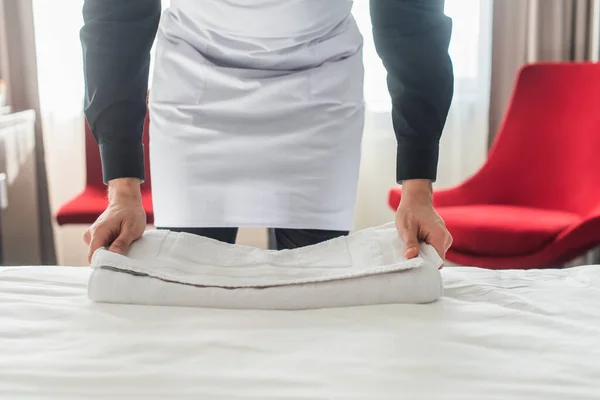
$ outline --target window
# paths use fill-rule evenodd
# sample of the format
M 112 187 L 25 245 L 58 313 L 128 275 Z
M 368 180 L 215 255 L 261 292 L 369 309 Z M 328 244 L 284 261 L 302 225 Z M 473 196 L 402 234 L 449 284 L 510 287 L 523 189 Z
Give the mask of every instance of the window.
M 33 0 L 37 62 L 38 82 L 41 108 L 43 114 L 52 114 L 54 119 L 63 120 L 78 117 L 81 113 L 83 101 L 84 87 L 81 46 L 79 36 L 79 31 L 83 24 L 82 10 L 83 0 L 60 0 L 60 6 L 57 2 L 45 0 Z
M 449 51 L 454 65 L 456 91 L 458 96 L 469 93 L 473 96 L 481 82 L 489 77 L 489 56 L 483 53 L 490 52 L 491 48 L 490 36 L 486 33 L 491 23 L 491 6 L 484 0 L 446 0 L 445 12 L 453 21 L 453 31 Z M 386 72 L 375 50 L 372 36 L 369 9 L 369 0 L 356 0 L 353 13 L 365 39 L 364 59 L 366 72 L 365 81 L 365 100 L 370 110 L 375 112 L 382 111 L 389 111 L 391 105 L 385 77 Z M 489 86 L 486 82 L 485 87 Z

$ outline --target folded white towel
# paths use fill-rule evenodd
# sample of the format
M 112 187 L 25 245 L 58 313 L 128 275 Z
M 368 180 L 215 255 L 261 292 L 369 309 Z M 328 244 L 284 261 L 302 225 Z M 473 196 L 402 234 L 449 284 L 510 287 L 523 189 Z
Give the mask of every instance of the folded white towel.
M 132 245 L 126 257 L 102 249 L 96 250 L 92 260 L 93 272 L 89 281 L 88 293 L 91 300 L 101 302 L 149 305 L 182 306 L 239 309 L 308 309 L 398 303 L 428 303 L 436 301 L 442 294 L 442 283 L 439 269 L 444 262 L 430 245 L 422 245 L 419 257 L 409 260 L 404 257 L 404 245 L 392 223 L 381 227 L 367 229 L 316 245 L 293 250 L 271 251 L 224 243 L 190 234 L 156 230 L 147 232 Z

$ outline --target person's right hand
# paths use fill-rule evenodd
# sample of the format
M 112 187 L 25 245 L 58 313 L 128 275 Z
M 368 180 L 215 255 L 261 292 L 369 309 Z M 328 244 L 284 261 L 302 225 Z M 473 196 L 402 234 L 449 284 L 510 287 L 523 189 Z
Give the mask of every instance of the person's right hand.
M 121 178 L 110 181 L 108 187 L 109 206 L 89 228 L 84 232 L 84 241 L 88 247 L 88 259 L 90 263 L 93 254 L 98 248 L 108 247 L 109 251 L 121 254 L 125 254 L 131 243 L 142 236 L 146 227 L 146 215 L 141 201 L 140 180 L 131 178 Z

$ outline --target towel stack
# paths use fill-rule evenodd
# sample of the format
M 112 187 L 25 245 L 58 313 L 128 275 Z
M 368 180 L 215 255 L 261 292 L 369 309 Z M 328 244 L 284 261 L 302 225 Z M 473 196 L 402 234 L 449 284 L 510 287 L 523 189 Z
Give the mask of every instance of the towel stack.
M 380 227 L 367 229 L 316 245 L 293 250 L 273 251 L 223 243 L 195 235 L 165 231 L 148 231 L 131 246 L 126 256 L 116 254 L 104 249 L 96 250 L 92 260 L 93 272 L 90 279 L 88 293 L 91 300 L 98 302 L 147 305 L 182 306 L 237 309 L 309 309 L 398 303 L 417 304 L 435 302 L 442 294 L 442 282 L 439 270 L 443 261 L 430 245 L 422 245 L 419 257 L 408 260 L 404 257 L 404 245 L 392 223 Z

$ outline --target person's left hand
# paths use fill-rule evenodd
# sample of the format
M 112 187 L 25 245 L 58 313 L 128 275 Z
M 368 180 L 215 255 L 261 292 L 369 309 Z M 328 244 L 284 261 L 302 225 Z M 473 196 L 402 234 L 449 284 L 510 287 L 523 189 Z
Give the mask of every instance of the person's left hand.
M 432 196 L 431 181 L 415 181 L 404 181 L 401 201 L 396 213 L 395 223 L 399 233 L 406 245 L 406 250 L 405 257 L 409 259 L 419 256 L 419 242 L 423 241 L 433 246 L 443 260 L 447 252 L 452 243 L 452 237 L 447 229 L 443 220 L 435 210 L 432 203 Z

